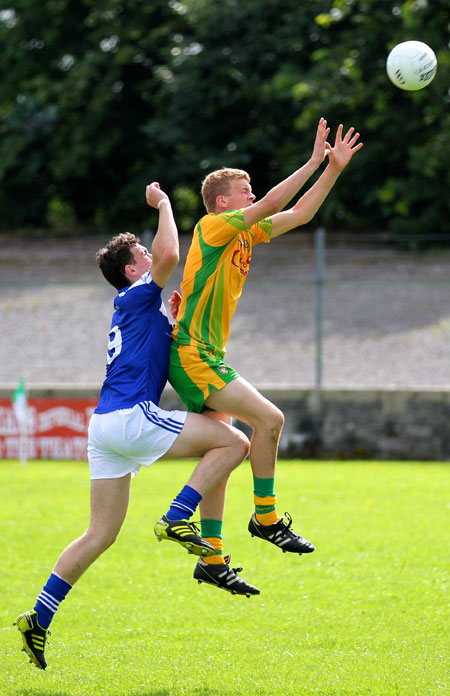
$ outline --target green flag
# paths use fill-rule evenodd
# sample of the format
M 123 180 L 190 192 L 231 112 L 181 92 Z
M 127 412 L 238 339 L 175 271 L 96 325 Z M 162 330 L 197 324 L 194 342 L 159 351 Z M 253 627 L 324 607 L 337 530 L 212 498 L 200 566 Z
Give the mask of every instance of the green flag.
M 18 388 L 13 392 L 12 399 L 13 407 L 20 429 L 24 428 L 27 422 L 27 406 L 28 408 L 26 392 L 25 383 L 24 379 L 21 379 Z

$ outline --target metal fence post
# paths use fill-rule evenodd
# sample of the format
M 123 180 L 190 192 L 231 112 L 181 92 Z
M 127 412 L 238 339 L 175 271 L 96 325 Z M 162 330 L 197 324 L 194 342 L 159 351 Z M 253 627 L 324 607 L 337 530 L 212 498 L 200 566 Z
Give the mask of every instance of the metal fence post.
M 153 239 L 154 234 L 152 230 L 148 229 L 144 229 L 142 233 L 142 241 L 143 245 L 147 248 L 148 251 L 151 251 L 151 247 Z
M 315 274 L 316 296 L 316 360 L 315 383 L 316 400 L 318 405 L 318 398 L 322 384 L 322 363 L 323 359 L 322 350 L 323 320 L 323 295 L 324 273 L 325 237 L 325 229 L 321 227 L 315 231 Z

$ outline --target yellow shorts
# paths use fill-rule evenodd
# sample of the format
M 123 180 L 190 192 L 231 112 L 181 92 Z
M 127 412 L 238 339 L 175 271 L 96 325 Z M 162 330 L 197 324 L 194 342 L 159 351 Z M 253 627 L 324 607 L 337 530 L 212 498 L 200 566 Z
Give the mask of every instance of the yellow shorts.
M 205 409 L 204 403 L 214 388 L 218 391 L 240 375 L 223 361 L 224 354 L 219 351 L 209 351 L 199 346 L 182 345 L 172 340 L 170 355 L 169 381 L 184 403 L 188 411 L 200 413 Z

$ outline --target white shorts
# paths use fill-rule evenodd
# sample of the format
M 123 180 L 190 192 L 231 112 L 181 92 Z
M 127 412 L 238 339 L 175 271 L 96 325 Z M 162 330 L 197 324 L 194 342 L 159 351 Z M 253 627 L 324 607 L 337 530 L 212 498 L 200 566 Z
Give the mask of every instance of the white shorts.
M 91 479 L 100 479 L 119 478 L 129 473 L 136 474 L 143 465 L 147 467 L 160 458 L 168 451 L 181 431 L 188 412 L 178 410 L 166 411 L 149 401 L 139 403 L 132 408 L 118 410 L 103 414 L 93 414 L 90 419 L 88 433 L 88 456 Z

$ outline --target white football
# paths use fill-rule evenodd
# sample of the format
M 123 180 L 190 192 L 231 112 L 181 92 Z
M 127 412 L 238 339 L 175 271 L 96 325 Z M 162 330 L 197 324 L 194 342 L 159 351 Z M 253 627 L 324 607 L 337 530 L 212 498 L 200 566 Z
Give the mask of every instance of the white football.
M 437 60 L 434 52 L 428 45 L 422 42 L 413 40 L 400 43 L 393 48 L 389 54 L 387 59 L 386 68 L 388 76 L 393 83 L 402 90 L 413 91 L 419 90 L 427 86 L 433 79 L 436 73 L 437 67 Z

